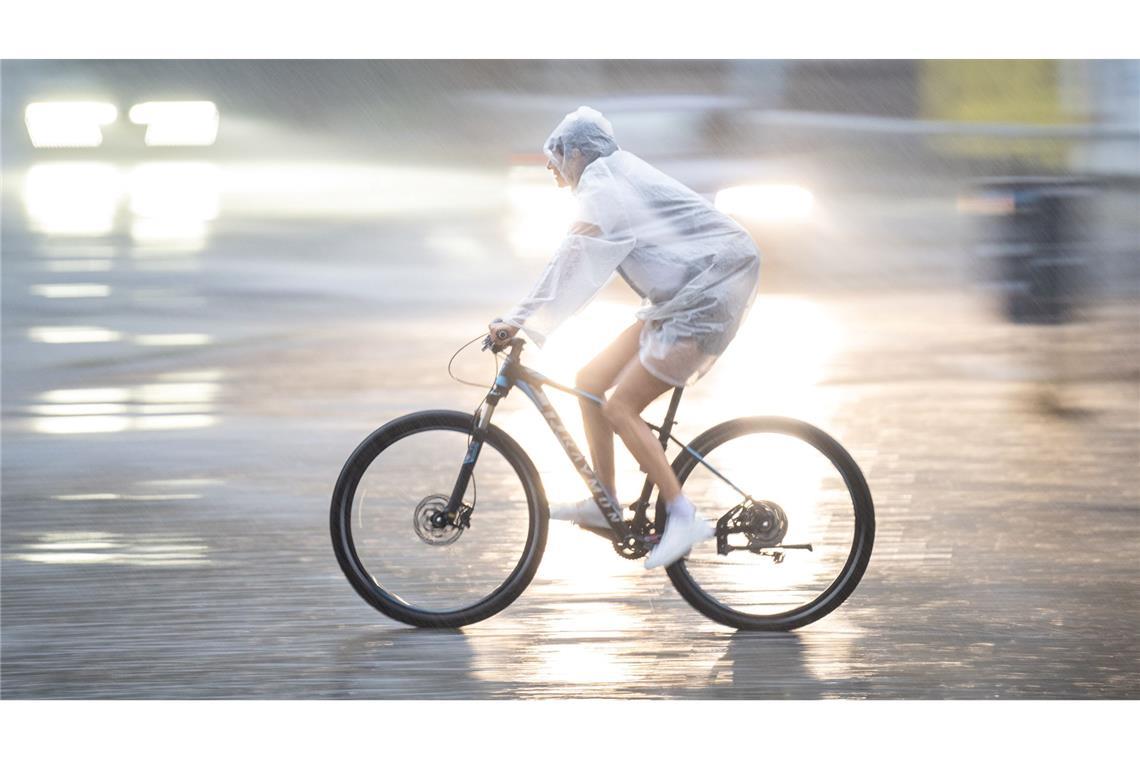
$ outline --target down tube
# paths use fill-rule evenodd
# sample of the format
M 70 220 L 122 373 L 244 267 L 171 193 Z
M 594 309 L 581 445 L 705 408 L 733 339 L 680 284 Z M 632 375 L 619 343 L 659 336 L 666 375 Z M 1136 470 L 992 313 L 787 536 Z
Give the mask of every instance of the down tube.
M 588 487 L 595 500 L 602 506 L 611 525 L 620 531 L 624 529 L 623 513 L 619 507 L 613 503 L 590 467 L 587 461 L 566 429 L 547 397 L 539 387 L 534 387 L 519 379 L 516 384 L 538 408 Z

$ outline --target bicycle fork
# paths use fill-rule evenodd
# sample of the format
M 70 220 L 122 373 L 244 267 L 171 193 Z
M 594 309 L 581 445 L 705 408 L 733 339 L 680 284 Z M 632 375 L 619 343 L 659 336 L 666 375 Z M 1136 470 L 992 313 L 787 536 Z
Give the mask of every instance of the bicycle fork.
M 458 527 L 470 527 L 470 514 L 474 505 L 464 509 L 463 498 L 471 481 L 474 469 L 483 445 L 486 432 L 498 401 L 505 395 L 510 386 L 504 374 L 499 374 L 484 403 L 480 406 L 476 420 L 471 432 L 471 439 L 445 510 L 446 518 Z

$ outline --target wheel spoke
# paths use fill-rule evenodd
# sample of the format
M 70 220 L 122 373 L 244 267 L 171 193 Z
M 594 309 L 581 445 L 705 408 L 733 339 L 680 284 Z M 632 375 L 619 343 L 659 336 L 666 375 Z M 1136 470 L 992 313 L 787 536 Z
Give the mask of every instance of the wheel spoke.
M 858 549 L 869 554 L 873 524 L 870 500 L 861 488 L 848 489 L 848 483 L 863 484 L 862 477 L 842 448 L 812 427 L 788 421 L 776 425 L 762 418 L 736 421 L 721 435 L 702 442 L 701 455 L 717 472 L 690 460 L 682 470 L 684 490 L 709 520 L 724 516 L 731 531 L 728 554 L 718 554 L 716 540 L 696 545 L 688 557 L 670 568 L 670 576 L 689 600 L 709 616 L 737 627 L 786 628 L 836 600 L 838 590 L 848 594 L 859 578 L 850 572 L 856 559 L 865 564 L 866 558 L 853 556 Z M 834 448 L 833 452 L 818 448 L 795 426 L 815 432 Z M 751 498 L 741 501 L 736 491 L 723 485 L 726 478 L 747 492 Z
M 334 543 L 340 539 L 335 526 L 338 516 L 351 526 L 338 559 L 360 593 L 381 610 L 408 623 L 438 625 L 467 623 L 475 613 L 486 617 L 488 605 L 515 598 L 534 573 L 545 537 L 545 526 L 539 526 L 531 486 L 522 473 L 528 470 L 498 437 L 489 435 L 462 500 L 464 508 L 471 507 L 469 527 L 448 511 L 448 502 L 469 443 L 470 416 L 446 413 L 469 422 L 440 424 L 429 417 L 411 431 L 398 428 L 385 438 L 378 430 L 379 453 L 345 467 L 354 477 L 354 489 L 340 483 L 334 501 Z

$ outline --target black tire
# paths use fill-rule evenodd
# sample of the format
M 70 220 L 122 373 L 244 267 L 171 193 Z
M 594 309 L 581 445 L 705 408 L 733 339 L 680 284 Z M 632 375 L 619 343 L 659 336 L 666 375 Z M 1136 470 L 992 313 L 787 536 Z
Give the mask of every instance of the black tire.
M 716 426 L 699 435 L 689 446 L 705 458 L 718 447 L 736 438 L 757 433 L 769 433 L 790 436 L 809 445 L 829 460 L 841 475 L 850 496 L 854 515 L 850 553 L 834 581 L 820 594 L 808 603 L 776 615 L 761 615 L 745 613 L 720 602 L 702 589 L 689 572 L 684 558 L 666 568 L 673 584 L 682 597 L 705 616 L 721 624 L 738 629 L 764 631 L 786 631 L 812 623 L 832 612 L 848 598 L 860 581 L 868 565 L 872 551 L 875 529 L 874 509 L 871 494 L 861 470 L 847 451 L 824 431 L 802 421 L 777 417 L 752 417 L 732 420 Z M 682 451 L 671 465 L 683 485 L 700 462 L 687 451 Z M 660 500 L 657 505 L 657 515 L 665 513 Z
M 369 467 L 389 447 L 407 437 L 428 431 L 454 431 L 467 434 L 473 428 L 472 414 L 447 410 L 432 410 L 410 414 L 391 421 L 372 433 L 357 447 L 344 466 L 336 484 L 332 499 L 330 521 L 332 541 L 337 560 L 353 588 L 373 607 L 395 620 L 419 627 L 455 628 L 481 621 L 503 610 L 521 594 L 532 580 L 541 560 L 546 543 L 549 515 L 545 494 L 536 468 L 519 444 L 494 425 L 488 427 L 480 460 L 487 455 L 489 447 L 499 454 L 513 469 L 525 494 L 527 510 L 519 519 L 528 519 L 524 546 L 517 564 L 497 588 L 476 603 L 461 608 L 438 611 L 418 608 L 378 585 L 361 560 L 354 542 L 352 512 L 358 486 Z M 477 501 L 472 520 L 478 521 L 479 510 Z M 478 478 L 479 466 L 477 462 L 475 473 Z

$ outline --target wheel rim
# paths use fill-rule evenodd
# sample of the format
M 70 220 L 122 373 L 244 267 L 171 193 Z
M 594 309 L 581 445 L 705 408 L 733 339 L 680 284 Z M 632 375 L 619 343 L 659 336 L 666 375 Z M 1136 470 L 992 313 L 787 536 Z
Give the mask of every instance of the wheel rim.
M 499 593 L 521 570 L 534 545 L 535 525 L 521 476 L 509 459 L 489 441 L 483 445 L 476 468 L 462 502 L 474 506 L 468 527 L 439 526 L 431 523 L 447 503 L 466 452 L 470 436 L 465 429 L 423 428 L 392 441 L 364 467 L 351 492 L 351 502 L 345 513 L 344 529 L 350 556 L 361 582 L 388 602 L 422 614 L 453 614 L 473 609 Z
M 705 460 L 752 498 L 748 501 L 699 462 L 683 474 L 684 490 L 706 517 L 715 520 L 739 504 L 754 518 L 750 541 L 748 533 L 732 534 L 728 539 L 734 546 L 757 545 L 782 535 L 781 545 L 811 544 L 812 550 L 766 547 L 762 554 L 741 550 L 719 555 L 715 539 L 695 546 L 687 559 L 673 566 L 688 586 L 733 622 L 785 624 L 825 608 L 848 586 L 866 527 L 859 514 L 860 489 L 832 458 L 812 444 L 788 432 L 770 429 L 751 430 L 703 447 Z M 772 555 L 782 553 L 782 562 Z

